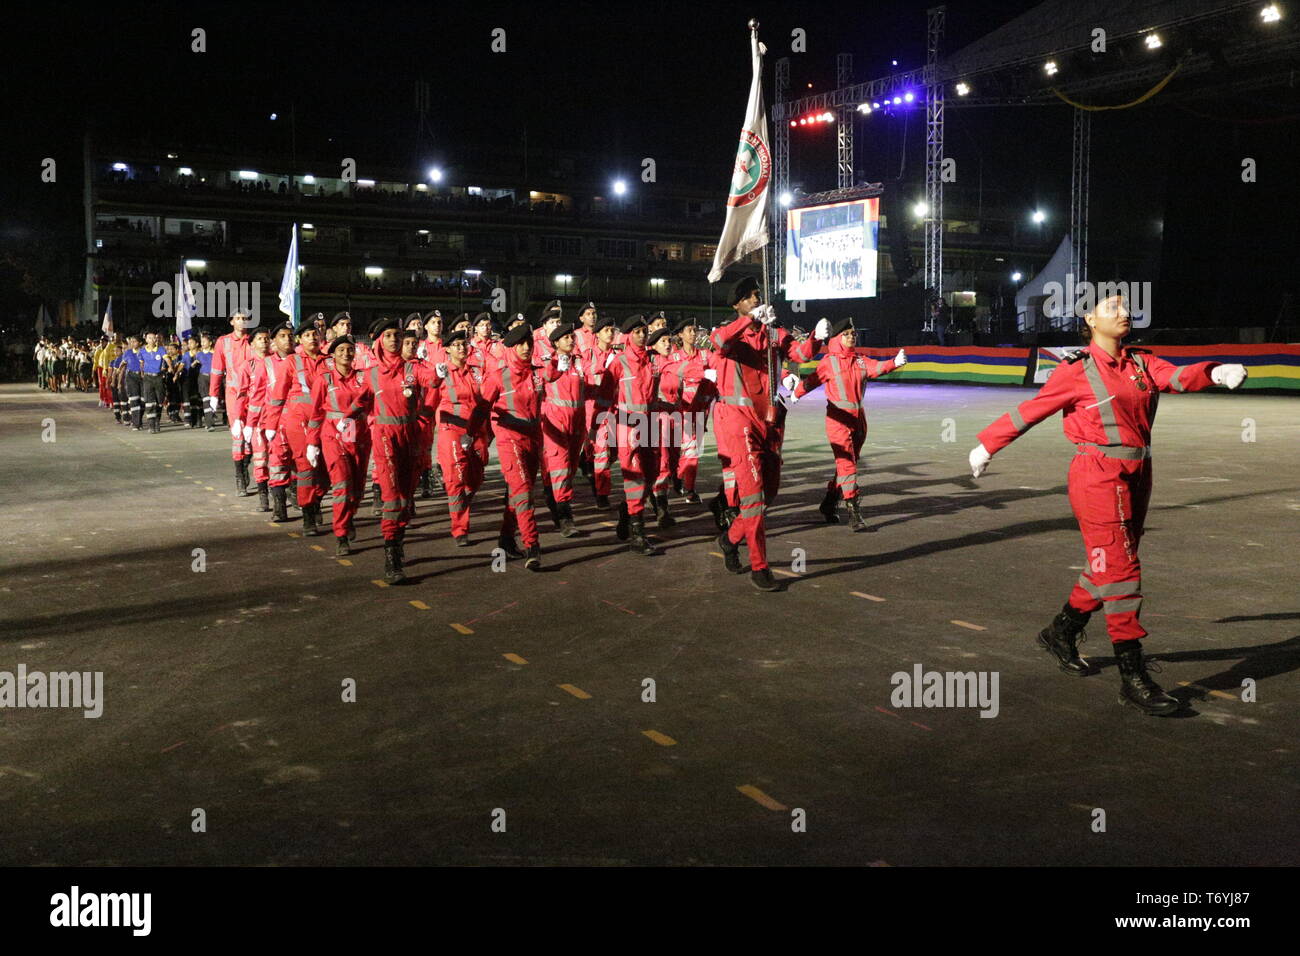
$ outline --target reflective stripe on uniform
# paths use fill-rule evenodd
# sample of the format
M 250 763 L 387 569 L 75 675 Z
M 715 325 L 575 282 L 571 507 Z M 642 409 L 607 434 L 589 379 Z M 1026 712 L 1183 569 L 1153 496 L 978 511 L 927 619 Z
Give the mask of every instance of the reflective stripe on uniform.
M 1081 574 L 1078 580 L 1078 584 L 1093 597 L 1099 599 L 1107 597 L 1120 597 L 1141 594 L 1141 583 L 1140 579 L 1128 581 L 1114 582 L 1098 586 L 1088 579 L 1085 575 Z
M 1091 354 L 1086 353 L 1083 362 L 1084 371 L 1096 401 L 1096 406 L 1108 445 L 1122 445 L 1122 440 L 1111 403 L 1113 397 L 1108 394 L 1101 378 L 1100 372 Z
M 1150 446 L 1101 445 L 1094 443 L 1077 443 L 1076 454 L 1081 455 L 1086 453 L 1085 448 L 1095 448 L 1105 457 L 1126 460 L 1143 460 L 1151 457 Z
M 1010 410 L 1008 414 L 1013 425 L 1016 429 L 1018 433 L 1024 432 L 1028 427 L 1017 406 Z
M 1116 601 L 1103 602 L 1103 609 L 1107 615 L 1136 612 L 1140 609 L 1144 599 L 1140 596 Z

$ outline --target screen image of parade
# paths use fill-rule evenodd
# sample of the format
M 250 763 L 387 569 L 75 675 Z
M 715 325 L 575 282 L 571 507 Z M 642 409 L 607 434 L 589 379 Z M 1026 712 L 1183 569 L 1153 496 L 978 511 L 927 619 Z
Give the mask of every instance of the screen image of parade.
M 788 210 L 785 269 L 786 299 L 791 300 L 875 297 L 876 289 L 879 216 L 878 197 L 839 203 Z

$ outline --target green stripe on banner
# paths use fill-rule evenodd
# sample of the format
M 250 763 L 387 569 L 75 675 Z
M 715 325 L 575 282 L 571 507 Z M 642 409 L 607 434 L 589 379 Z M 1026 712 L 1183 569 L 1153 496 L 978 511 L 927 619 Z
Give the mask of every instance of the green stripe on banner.
M 1252 374 L 1240 387 L 1244 389 L 1279 389 L 1300 390 L 1300 378 L 1284 377 L 1256 377 Z
M 994 374 L 974 372 L 940 373 L 921 370 L 911 371 L 905 367 L 889 377 L 907 380 L 926 380 L 944 382 L 968 382 L 986 384 L 1022 384 L 1024 373 L 1023 369 L 1014 370 L 1011 374 L 1004 373 Z

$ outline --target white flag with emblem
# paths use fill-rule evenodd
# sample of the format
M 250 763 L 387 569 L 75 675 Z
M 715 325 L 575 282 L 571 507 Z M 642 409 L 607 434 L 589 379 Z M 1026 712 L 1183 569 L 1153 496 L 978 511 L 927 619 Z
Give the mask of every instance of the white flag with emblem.
M 190 336 L 192 329 L 192 321 L 197 313 L 197 302 L 195 292 L 188 274 L 188 268 L 183 260 L 180 269 L 176 277 L 176 337 L 183 341 Z
M 725 223 L 708 279 L 711 283 L 719 281 L 727 267 L 770 242 L 768 215 L 771 181 L 773 169 L 762 92 L 762 58 L 767 49 L 758 40 L 756 24 L 751 24 L 752 78 L 746 117 L 741 132 L 733 173 Z

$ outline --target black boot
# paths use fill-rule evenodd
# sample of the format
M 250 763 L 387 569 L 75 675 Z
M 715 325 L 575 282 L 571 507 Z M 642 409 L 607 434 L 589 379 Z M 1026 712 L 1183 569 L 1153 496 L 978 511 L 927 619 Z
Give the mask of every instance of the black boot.
M 673 527 L 676 522 L 669 512 L 668 495 L 665 493 L 656 496 L 656 503 L 657 521 L 659 529 L 665 529 Z
M 237 496 L 242 497 L 245 495 L 247 488 L 247 476 L 244 468 L 243 459 L 234 461 L 235 471 L 235 484 Z
M 726 570 L 732 573 L 743 573 L 744 569 L 739 556 L 739 544 L 730 542 L 728 533 L 724 530 L 717 538 L 716 543 L 724 558 L 724 563 Z
M 630 519 L 626 501 L 619 506 L 619 517 L 615 532 L 618 540 L 625 541 L 629 539 Z
M 711 501 L 709 507 L 714 516 L 716 526 L 720 532 L 727 530 L 731 520 L 724 490 L 720 488 L 718 492 Z
M 603 510 L 609 510 L 611 506 L 608 496 L 597 494 L 596 497 L 596 508 Z
M 1164 716 L 1180 710 L 1182 705 L 1179 700 L 1167 694 L 1150 678 L 1139 639 L 1113 644 L 1121 676 L 1120 701 L 1131 705 L 1149 715 Z
M 390 585 L 404 585 L 407 581 L 403 568 L 402 542 L 385 540 L 384 544 L 385 560 L 385 581 Z
M 828 489 L 818 509 L 824 517 L 827 524 L 839 524 L 839 517 L 837 513 L 837 505 L 839 498 L 839 493 L 837 487 L 831 486 Z
M 382 516 L 382 503 L 381 490 L 379 485 L 376 483 L 372 485 L 373 507 L 374 516 L 378 518 Z
M 214 413 L 210 408 L 205 411 L 203 416 L 207 432 L 213 432 L 215 428 L 214 423 Z
M 531 571 L 541 571 L 540 554 L 540 549 L 539 545 L 535 544 L 528 548 L 527 555 L 525 562 L 525 568 Z
M 845 499 L 850 515 L 850 527 L 853 532 L 863 532 L 868 530 L 861 513 L 858 496 Z
M 432 479 L 430 470 L 426 470 L 422 472 L 420 479 L 420 497 L 423 499 L 431 499 L 433 496 Z
M 1066 604 L 1061 611 L 1037 637 L 1037 643 L 1055 657 L 1061 670 L 1073 676 L 1087 676 L 1093 672 L 1089 664 L 1081 659 L 1077 650 L 1077 645 L 1084 640 L 1083 629 L 1091 616 Z
M 701 504 L 701 499 L 694 489 L 685 489 L 683 493 L 683 499 L 687 502 L 693 504 Z
M 780 586 L 775 580 L 768 568 L 757 569 L 751 571 L 751 584 L 761 591 L 771 592 L 780 590 Z
M 251 458 L 247 457 L 241 459 L 243 474 L 243 490 L 240 496 L 251 496 L 255 493 L 251 472 Z
M 649 556 L 659 554 L 658 550 L 651 544 L 646 536 L 644 522 L 644 512 L 629 517 L 630 531 L 629 550 L 637 554 Z
M 573 519 L 571 502 L 564 502 L 557 505 L 560 513 L 560 533 L 567 538 L 576 536 L 580 533 Z
M 257 490 L 259 501 L 259 511 L 264 513 L 272 511 L 268 499 L 268 484 L 265 480 L 257 484 Z
M 673 493 L 680 497 L 683 493 L 683 484 L 681 478 L 674 476 L 672 479 Z
M 303 536 L 317 536 L 320 532 L 318 524 L 319 520 L 319 505 L 308 504 L 302 506 Z
M 344 557 L 352 554 L 349 544 L 349 539 L 345 536 L 336 536 L 336 557 Z
M 273 522 L 281 523 L 290 521 L 287 511 L 287 505 L 286 498 L 287 486 L 272 486 L 270 490 L 273 503 Z
M 549 483 L 544 482 L 544 491 L 545 499 L 550 516 L 557 531 L 561 529 L 561 521 L 559 509 L 552 490 Z
M 503 532 L 499 535 L 498 542 L 498 546 L 506 555 L 508 559 L 518 559 L 526 557 L 524 552 L 520 550 L 516 543 L 514 535 Z

